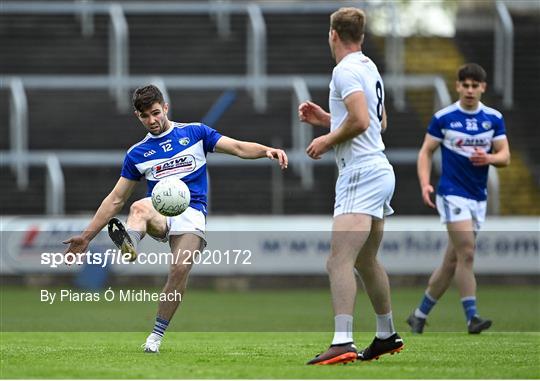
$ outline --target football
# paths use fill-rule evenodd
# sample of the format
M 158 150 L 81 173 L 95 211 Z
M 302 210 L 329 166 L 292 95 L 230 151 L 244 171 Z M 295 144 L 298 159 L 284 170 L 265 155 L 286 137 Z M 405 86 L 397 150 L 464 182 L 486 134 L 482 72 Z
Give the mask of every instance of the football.
M 153 206 L 160 214 L 170 217 L 179 215 L 187 209 L 190 203 L 190 191 L 186 184 L 178 178 L 174 177 L 168 177 L 158 182 L 153 188 L 151 197 Z

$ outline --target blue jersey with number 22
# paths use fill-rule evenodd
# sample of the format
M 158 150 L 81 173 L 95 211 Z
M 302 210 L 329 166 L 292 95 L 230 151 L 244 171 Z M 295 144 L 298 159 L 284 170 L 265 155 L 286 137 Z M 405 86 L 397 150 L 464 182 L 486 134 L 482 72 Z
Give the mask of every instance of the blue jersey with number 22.
M 492 141 L 506 138 L 504 119 L 501 113 L 480 103 L 476 111 L 467 111 L 460 107 L 459 101 L 435 113 L 428 127 L 428 135 L 441 142 L 442 166 L 442 173 L 437 191 L 441 195 L 455 195 L 479 201 L 487 200 L 487 186 L 488 166 L 473 166 L 470 159 L 476 147 L 491 153 Z

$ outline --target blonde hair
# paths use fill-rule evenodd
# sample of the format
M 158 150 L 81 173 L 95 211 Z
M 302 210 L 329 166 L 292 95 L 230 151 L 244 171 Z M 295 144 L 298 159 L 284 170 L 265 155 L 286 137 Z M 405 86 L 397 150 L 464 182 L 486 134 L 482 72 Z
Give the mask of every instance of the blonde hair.
M 330 18 L 330 28 L 336 31 L 338 35 L 343 42 L 357 43 L 361 43 L 364 33 L 366 18 L 365 14 L 361 9 L 350 7 L 345 7 L 339 9 L 333 13 Z

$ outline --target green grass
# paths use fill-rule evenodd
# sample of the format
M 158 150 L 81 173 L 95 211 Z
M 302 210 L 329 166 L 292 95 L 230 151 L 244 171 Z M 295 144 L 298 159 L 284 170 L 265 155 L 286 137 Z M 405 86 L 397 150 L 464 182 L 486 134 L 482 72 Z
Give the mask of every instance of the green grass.
M 495 320 L 492 329 L 479 335 L 467 335 L 459 299 L 455 290 L 450 290 L 432 312 L 425 335 L 409 335 L 404 320 L 419 300 L 423 289 L 394 287 L 392 291 L 395 322 L 405 341 L 406 349 L 398 355 L 384 356 L 378 361 L 331 367 L 307 367 L 304 363 L 327 347 L 332 336 L 332 315 L 328 290 L 227 292 L 193 291 L 187 295 L 165 338 L 160 355 L 143 354 L 140 347 L 152 325 L 156 303 L 57 303 L 50 305 L 39 302 L 39 289 L 3 288 L 1 296 L 0 378 L 140 378 L 144 379 L 201 378 L 237 378 L 382 379 L 531 378 L 540 379 L 540 291 L 538 287 L 489 287 L 479 288 L 479 305 L 481 314 Z M 367 345 L 373 339 L 374 317 L 366 295 L 362 293 L 358 299 L 355 318 L 355 339 L 359 348 Z
M 145 333 L 80 333 L 2 333 L 2 378 L 136 378 L 140 379 L 223 378 L 266 378 L 352 379 L 459 378 L 487 378 L 492 379 L 539 378 L 539 352 L 540 336 L 535 333 L 518 333 L 506 334 L 487 333 L 477 336 L 470 336 L 464 333 L 427 333 L 421 337 L 404 334 L 406 349 L 398 355 L 381 357 L 378 361 L 363 363 L 358 362 L 347 366 L 307 366 L 303 364 L 327 344 L 330 334 L 314 333 L 168 333 L 160 354 L 143 354 L 138 346 L 144 341 Z M 368 344 L 372 335 L 362 334 L 357 337 L 357 344 Z

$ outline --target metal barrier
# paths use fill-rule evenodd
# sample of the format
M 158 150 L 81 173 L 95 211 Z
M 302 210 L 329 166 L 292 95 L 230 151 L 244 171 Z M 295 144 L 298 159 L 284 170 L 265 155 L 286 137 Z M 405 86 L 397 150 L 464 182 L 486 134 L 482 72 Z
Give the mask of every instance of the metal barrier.
M 403 37 L 400 36 L 398 31 L 399 23 L 399 17 L 396 2 L 389 2 L 386 10 L 391 27 L 391 31 L 385 36 L 385 62 L 387 71 L 391 77 L 399 77 L 404 75 L 404 46 Z M 398 86 L 391 88 L 395 108 L 400 111 L 404 110 L 406 104 L 405 99 L 405 92 L 403 87 Z
M 22 159 L 15 154 L 7 152 L 0 152 L 0 167 L 22 162 L 27 168 L 29 165 L 34 166 L 45 167 L 46 171 L 45 198 L 45 211 L 47 215 L 61 215 L 65 214 L 65 183 L 61 165 L 57 155 L 53 152 L 48 152 L 40 154 L 30 153 L 26 154 Z
M 122 162 L 126 151 L 121 150 L 113 151 L 101 151 L 64 150 L 60 151 L 32 151 L 27 153 L 23 160 L 26 165 L 41 166 L 46 168 L 47 176 L 45 193 L 46 205 L 46 211 L 47 215 L 64 214 L 65 185 L 62 167 L 104 167 L 119 166 Z M 283 213 L 284 184 L 283 173 L 273 160 L 242 160 L 233 156 L 217 153 L 213 153 L 207 157 L 209 185 L 210 187 L 211 168 L 221 166 L 272 166 L 272 210 L 275 215 Z M 325 155 L 320 160 L 314 161 L 308 157 L 303 150 L 294 150 L 286 152 L 289 158 L 290 168 L 301 167 L 307 163 L 311 166 L 335 166 L 335 161 L 332 155 Z M 417 151 L 413 149 L 401 149 L 391 150 L 385 151 L 391 162 L 397 164 L 409 164 L 416 160 Z M 20 159 L 10 151 L 0 151 L 0 166 L 10 165 Z M 280 145 L 275 140 L 273 144 Z M 209 193 L 209 206 L 210 202 L 210 191 Z
M 159 85 L 168 97 L 166 82 L 169 88 L 213 89 L 242 88 L 252 93 L 256 110 L 262 111 L 266 109 L 268 89 L 293 89 L 296 103 L 293 107 L 292 131 L 295 151 L 301 154 L 312 138 L 312 131 L 296 121 L 296 108 L 300 102 L 310 98 L 308 87 L 326 88 L 330 79 L 326 76 L 308 75 L 300 77 L 266 75 L 266 25 L 262 14 L 287 12 L 308 13 L 328 13 L 342 6 L 373 7 L 365 2 L 351 1 L 320 3 L 249 3 L 245 4 L 219 0 L 208 4 L 195 3 L 145 2 L 94 3 L 90 0 L 81 0 L 77 2 L 21 2 L 3 1 L 2 13 L 55 14 L 80 14 L 83 34 L 90 34 L 93 29 L 92 17 L 96 14 L 108 14 L 110 18 L 109 35 L 109 76 L 25 76 L 20 79 L 9 79 L 13 102 L 10 115 L 12 147 L 20 157 L 27 154 L 27 108 L 23 85 L 36 88 L 54 88 L 58 89 L 81 88 L 92 89 L 109 88 L 116 98 L 119 109 L 126 110 L 129 106 L 128 89 L 136 87 L 148 81 L 148 76 L 129 76 L 128 27 L 125 14 L 194 14 L 207 13 L 216 15 L 220 35 L 227 35 L 230 13 L 243 13 L 248 15 L 247 61 L 247 76 L 224 75 L 220 76 L 171 76 L 151 77 L 150 81 Z M 435 76 L 403 76 L 403 41 L 397 30 L 399 18 L 395 5 L 391 2 L 384 5 L 390 14 L 393 28 L 386 41 L 386 59 L 390 74 L 384 77 L 385 85 L 393 93 L 396 109 L 404 107 L 404 88 L 433 87 L 435 91 L 434 109 L 438 109 L 452 102 L 443 79 Z M 496 85 L 502 81 L 505 95 L 505 106 L 512 107 L 512 76 L 513 28 L 507 8 L 498 0 L 497 9 L 500 22 L 500 29 L 504 28 L 504 39 L 496 32 Z M 313 161 L 303 160 L 296 171 L 301 174 L 303 187 L 311 187 L 313 183 Z M 17 180 L 19 187 L 28 184 L 27 160 L 12 161 L 17 173 Z M 415 162 L 416 154 L 402 151 L 399 157 L 408 163 Z M 505 62 L 504 69 L 497 69 L 497 62 Z M 95 155 L 87 158 L 93 161 L 99 159 Z M 316 163 L 328 163 L 324 160 Z
M 151 78 L 149 82 L 155 86 L 159 88 L 162 93 L 164 100 L 168 105 L 168 111 L 169 115 L 172 115 L 172 106 L 171 99 L 169 94 L 168 89 L 162 77 L 156 76 Z
M 265 111 L 267 99 L 266 89 L 262 84 L 262 79 L 266 74 L 266 26 L 261 8 L 257 3 L 240 4 L 227 2 L 199 3 L 178 3 L 156 2 L 150 4 L 135 2 L 111 3 L 96 3 L 82 0 L 78 2 L 56 2 L 52 3 L 44 2 L 2 2 L 2 13 L 7 14 L 19 13 L 34 14 L 71 14 L 80 15 L 81 19 L 83 34 L 88 36 L 93 30 L 92 16 L 96 14 L 108 14 L 110 18 L 109 33 L 109 74 L 112 78 L 109 82 L 111 95 L 115 96 L 119 110 L 127 111 L 129 107 L 129 97 L 126 91 L 126 78 L 129 74 L 129 30 L 125 14 L 194 14 L 207 13 L 211 15 L 216 14 L 220 36 L 227 33 L 228 18 L 231 13 L 243 13 L 248 15 L 247 56 L 247 72 L 253 79 L 251 93 L 254 99 L 255 108 L 261 112 Z
M 307 100 L 311 100 L 311 96 L 305 80 L 299 76 L 293 79 L 293 91 L 294 96 L 292 100 L 291 117 L 292 139 L 293 149 L 299 152 L 305 150 L 306 148 L 313 138 L 312 126 L 309 125 L 300 121 L 298 117 L 298 108 L 301 103 Z M 312 161 L 303 161 L 301 165 L 291 167 L 296 174 L 301 176 L 302 185 L 305 189 L 309 189 L 313 187 L 314 180 L 313 173 L 313 165 Z
M 452 103 L 451 97 L 445 82 L 443 78 L 437 75 L 409 75 L 395 76 L 391 75 L 384 75 L 383 80 L 385 84 L 385 88 L 389 88 L 393 93 L 402 91 L 406 88 L 410 89 L 427 88 L 433 88 L 434 92 L 434 112 Z
M 297 114 L 298 105 L 302 102 L 311 98 L 308 88 L 326 89 L 330 80 L 328 76 L 307 75 L 302 77 L 288 76 L 266 76 L 258 80 L 250 76 L 190 76 L 162 76 L 158 77 L 138 76 L 131 76 L 124 78 L 124 85 L 128 88 L 134 88 L 149 82 L 160 86 L 164 92 L 165 99 L 170 99 L 167 89 L 213 89 L 234 88 L 249 91 L 256 85 L 262 86 L 265 90 L 272 89 L 290 89 L 293 93 L 293 99 L 291 107 L 291 131 L 293 138 L 293 152 L 298 152 L 299 156 L 304 157 L 304 151 L 312 139 L 313 134 L 312 128 L 304 125 L 298 121 Z M 30 88 L 65 89 L 107 89 L 110 84 L 109 76 L 23 76 L 18 79 L 20 85 L 20 89 L 24 91 L 23 86 Z M 425 75 L 415 75 L 402 77 L 384 76 L 384 80 L 387 87 L 391 88 L 400 86 L 404 88 L 433 87 L 435 91 L 435 109 L 440 108 L 452 102 L 444 81 L 441 77 Z M 313 167 L 316 163 L 311 160 L 300 159 L 297 165 L 291 165 L 291 169 L 301 177 L 302 186 L 307 189 L 311 188 L 314 182 L 313 173 Z M 71 162 L 62 160 L 63 156 L 59 156 L 62 165 L 74 164 L 85 165 L 85 161 L 97 165 L 107 156 L 102 153 L 86 153 L 79 152 L 71 156 Z M 416 150 L 395 151 L 399 160 L 408 164 L 416 162 Z M 122 160 L 122 156 L 105 159 L 106 166 Z M 335 163 L 328 155 L 326 160 L 319 163 Z M 24 156 L 32 154 L 25 148 L 20 155 Z M 27 134 L 27 127 L 20 127 L 23 135 Z M 17 165 L 24 169 L 24 163 L 22 159 Z
M 231 34 L 230 14 L 227 10 L 227 6 L 231 4 L 229 0 L 214 0 L 215 7 L 213 13 L 214 11 L 213 17 L 214 16 L 216 23 L 218 34 L 221 38 L 229 38 Z
M 111 77 L 110 86 L 110 93 L 115 96 L 117 103 L 118 110 L 122 112 L 127 112 L 129 108 L 130 102 L 129 96 L 125 84 L 125 79 L 129 74 L 129 70 L 128 25 L 122 7 L 118 4 L 111 4 L 109 10 L 110 19 L 109 30 L 109 72 Z
M 247 8 L 249 19 L 249 25 L 247 39 L 247 75 L 251 77 L 253 81 L 253 87 L 251 93 L 254 100 L 254 107 L 259 112 L 265 112 L 267 107 L 267 94 L 266 90 L 262 85 L 262 80 L 266 73 L 266 25 L 260 7 L 254 3 L 250 3 Z
M 495 4 L 496 14 L 494 29 L 494 82 L 494 87 L 496 91 L 503 94 L 503 106 L 508 109 L 513 107 L 513 71 L 514 49 L 514 29 L 512 19 L 506 5 L 502 1 L 497 0 Z
M 288 12 L 299 13 L 329 13 L 343 6 L 352 6 L 368 8 L 376 7 L 364 1 L 339 1 L 319 3 L 235 3 L 224 0 L 219 0 L 208 3 L 186 2 L 175 3 L 158 1 L 150 3 L 142 2 L 95 3 L 90 0 L 80 0 L 76 2 L 57 1 L 53 2 L 35 1 L 2 1 L 2 10 L 3 14 L 74 14 L 80 16 L 82 33 L 86 36 L 93 34 L 93 16 L 97 14 L 106 14 L 110 16 L 109 37 L 109 68 L 111 95 L 115 95 L 119 111 L 126 111 L 129 107 L 129 98 L 125 92 L 126 87 L 124 79 L 129 75 L 129 30 L 125 14 L 209 14 L 215 16 L 220 37 L 227 36 L 230 32 L 230 14 L 235 13 L 248 15 L 247 56 L 247 74 L 253 77 L 251 92 L 256 110 L 262 112 L 266 110 L 267 97 L 266 88 L 262 84 L 266 71 L 266 25 L 263 14 Z M 396 58 L 402 57 L 403 41 L 394 33 L 387 37 L 387 45 L 392 46 L 390 59 L 396 75 L 403 72 L 403 61 Z M 392 2 L 380 6 L 393 8 L 393 23 L 397 23 L 398 17 Z
M 23 160 L 28 151 L 28 104 L 25 90 L 21 78 L 14 77 L 5 81 L 8 85 L 10 93 L 10 113 L 9 117 L 10 131 L 10 150 L 13 152 L 16 159 L 11 164 L 11 168 L 16 174 L 17 185 L 19 189 L 26 189 L 28 185 L 29 181 L 28 167 L 24 160 Z

